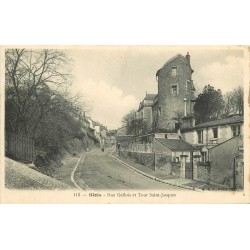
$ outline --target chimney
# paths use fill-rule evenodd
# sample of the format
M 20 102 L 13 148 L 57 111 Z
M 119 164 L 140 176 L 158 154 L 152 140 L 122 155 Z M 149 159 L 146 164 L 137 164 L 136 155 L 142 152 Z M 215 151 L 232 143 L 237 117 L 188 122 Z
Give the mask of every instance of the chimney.
M 184 117 L 188 116 L 187 115 L 187 100 L 188 99 L 184 98 Z
M 188 51 L 186 57 L 186 58 L 190 65 L 190 56 Z

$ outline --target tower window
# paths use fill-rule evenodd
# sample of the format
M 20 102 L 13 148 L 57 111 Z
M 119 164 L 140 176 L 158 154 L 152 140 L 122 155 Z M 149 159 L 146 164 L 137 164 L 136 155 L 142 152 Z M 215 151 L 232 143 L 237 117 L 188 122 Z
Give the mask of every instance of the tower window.
M 186 89 L 186 93 L 188 93 L 189 86 L 190 82 L 188 79 L 186 82 L 186 87 L 185 85 Z
M 161 115 L 161 111 L 162 111 L 161 107 L 158 107 L 158 111 L 159 117 Z
M 172 90 L 172 95 L 175 96 L 179 95 L 178 94 L 178 92 L 177 85 L 172 85 L 171 92 Z
M 180 128 L 180 123 L 176 122 L 178 123 L 175 123 L 175 132 L 179 132 L 178 131 Z
M 174 77 L 178 76 L 177 75 L 177 67 L 175 66 L 171 68 L 173 69 L 172 70 L 171 75 Z

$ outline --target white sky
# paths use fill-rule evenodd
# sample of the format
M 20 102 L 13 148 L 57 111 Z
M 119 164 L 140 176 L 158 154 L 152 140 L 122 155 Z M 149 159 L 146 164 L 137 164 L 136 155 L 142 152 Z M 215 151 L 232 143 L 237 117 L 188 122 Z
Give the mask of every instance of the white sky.
M 81 93 L 91 109 L 90 115 L 93 119 L 102 123 L 110 129 L 114 129 L 121 126 L 121 120 L 124 115 L 132 109 L 138 108 L 139 102 L 144 98 L 146 91 L 149 93 L 157 93 L 157 83 L 155 79 L 155 74 L 158 69 L 162 67 L 165 62 L 178 53 L 186 55 L 187 50 L 191 56 L 191 65 L 194 70 L 193 77 L 195 88 L 201 91 L 205 85 L 209 84 L 221 89 L 223 93 L 232 90 L 238 86 L 243 84 L 243 51 L 237 47 L 217 47 L 169 46 L 84 46 L 69 51 L 70 56 L 73 60 L 73 72 L 75 76 L 73 87 Z

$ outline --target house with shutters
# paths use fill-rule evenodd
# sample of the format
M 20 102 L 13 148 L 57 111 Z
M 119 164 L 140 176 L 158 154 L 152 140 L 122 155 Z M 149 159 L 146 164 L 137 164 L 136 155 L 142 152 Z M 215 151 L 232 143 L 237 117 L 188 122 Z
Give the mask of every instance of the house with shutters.
M 201 154 L 201 162 L 206 162 L 210 160 L 209 153 L 209 149 L 210 149 L 234 137 L 239 135 L 243 135 L 244 117 L 237 115 L 228 118 L 205 122 L 197 125 L 193 127 L 185 128 L 181 130 L 181 138 L 195 147 L 200 150 Z
M 237 189 L 243 189 L 243 170 L 244 162 L 243 157 L 244 153 L 243 146 L 244 122 L 244 117 L 237 115 L 228 118 L 205 122 L 189 128 L 185 128 L 181 130 L 181 138 L 192 145 L 194 147 L 199 150 L 200 154 L 193 162 L 193 179 L 199 181 L 224 187 L 224 188 Z

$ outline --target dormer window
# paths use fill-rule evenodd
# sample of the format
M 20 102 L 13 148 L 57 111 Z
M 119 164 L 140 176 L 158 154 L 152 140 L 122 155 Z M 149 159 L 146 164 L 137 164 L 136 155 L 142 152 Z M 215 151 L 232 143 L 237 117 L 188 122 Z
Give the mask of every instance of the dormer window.
M 178 67 L 174 66 L 173 65 L 171 73 L 172 77 L 176 77 L 177 75 L 177 68 Z

